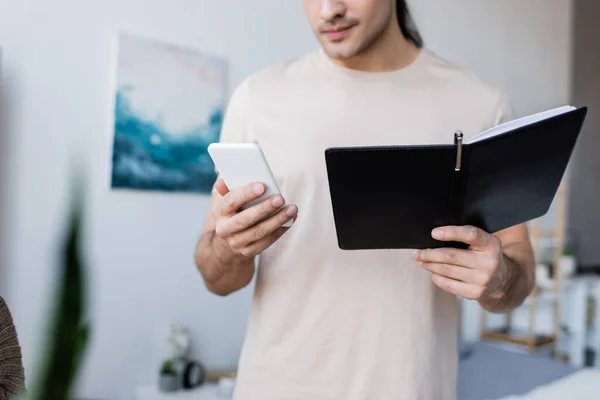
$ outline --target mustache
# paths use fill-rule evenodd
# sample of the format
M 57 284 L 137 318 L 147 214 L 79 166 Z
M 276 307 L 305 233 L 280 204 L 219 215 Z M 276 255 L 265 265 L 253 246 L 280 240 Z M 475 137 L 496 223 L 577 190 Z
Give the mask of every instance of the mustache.
M 358 24 L 360 22 L 355 19 L 343 18 L 339 18 L 332 21 L 326 21 L 318 26 L 319 32 L 324 33 L 334 31 L 338 31 L 350 28 Z

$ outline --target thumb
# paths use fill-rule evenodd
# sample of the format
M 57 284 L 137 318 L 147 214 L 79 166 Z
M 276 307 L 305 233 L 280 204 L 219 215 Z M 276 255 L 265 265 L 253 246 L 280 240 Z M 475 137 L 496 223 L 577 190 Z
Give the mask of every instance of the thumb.
M 229 190 L 224 181 L 222 180 L 224 179 L 218 179 L 216 183 L 215 184 L 215 188 L 217 191 L 221 196 L 225 196 L 229 191 Z

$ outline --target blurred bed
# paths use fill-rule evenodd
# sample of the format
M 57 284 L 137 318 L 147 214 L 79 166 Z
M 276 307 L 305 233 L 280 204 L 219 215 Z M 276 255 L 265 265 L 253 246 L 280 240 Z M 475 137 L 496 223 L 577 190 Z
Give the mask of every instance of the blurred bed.
M 530 400 L 570 399 L 575 400 L 600 399 L 600 370 L 581 370 L 569 365 L 546 358 L 535 356 L 531 356 L 499 348 L 491 344 L 479 343 L 469 347 L 462 346 L 460 350 L 461 357 L 458 384 L 458 400 Z

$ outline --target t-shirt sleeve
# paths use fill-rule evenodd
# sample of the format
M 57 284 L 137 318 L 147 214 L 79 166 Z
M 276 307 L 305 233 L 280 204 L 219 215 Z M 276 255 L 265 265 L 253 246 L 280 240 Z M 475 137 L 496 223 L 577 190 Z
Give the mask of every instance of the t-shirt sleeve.
M 514 111 L 513 107 L 507 95 L 504 91 L 498 90 L 497 95 L 497 103 L 494 117 L 493 126 L 501 124 L 512 120 L 515 118 Z
M 224 143 L 237 143 L 249 141 L 248 134 L 248 108 L 249 104 L 248 97 L 248 82 L 244 81 L 233 92 L 226 109 L 220 135 L 219 142 Z
M 218 142 L 223 143 L 240 143 L 249 141 L 248 126 L 248 110 L 249 106 L 248 93 L 248 81 L 246 80 L 239 85 L 233 92 L 226 108 Z M 217 180 L 221 177 L 215 165 L 215 171 L 217 175 Z M 213 185 L 212 194 L 217 193 Z

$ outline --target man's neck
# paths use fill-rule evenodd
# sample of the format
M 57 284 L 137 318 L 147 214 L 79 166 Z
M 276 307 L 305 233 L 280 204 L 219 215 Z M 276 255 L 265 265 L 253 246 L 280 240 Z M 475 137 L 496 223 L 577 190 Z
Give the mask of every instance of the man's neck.
M 396 24 L 392 24 L 366 51 L 348 60 L 332 60 L 342 67 L 368 72 L 381 72 L 398 70 L 410 65 L 418 56 L 420 50 L 405 38 Z

